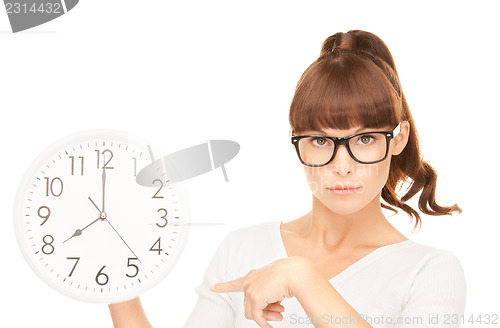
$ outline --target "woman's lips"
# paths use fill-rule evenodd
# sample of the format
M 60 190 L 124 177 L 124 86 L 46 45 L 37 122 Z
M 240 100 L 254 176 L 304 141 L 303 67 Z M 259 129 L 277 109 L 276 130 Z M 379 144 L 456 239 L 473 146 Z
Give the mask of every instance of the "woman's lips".
M 361 187 L 347 186 L 343 187 L 339 187 L 331 188 L 326 188 L 331 192 L 337 194 L 342 194 L 340 195 L 347 194 L 351 194 L 361 189 Z

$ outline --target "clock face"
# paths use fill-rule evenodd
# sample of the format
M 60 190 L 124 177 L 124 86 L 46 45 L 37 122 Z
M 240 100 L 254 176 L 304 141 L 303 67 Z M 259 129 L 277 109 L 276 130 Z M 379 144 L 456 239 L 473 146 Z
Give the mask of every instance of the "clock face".
M 18 190 L 14 212 L 15 228 L 18 242 L 23 254 L 34 271 L 48 284 L 63 294 L 85 301 L 108 303 L 123 301 L 139 295 L 159 282 L 173 267 L 181 254 L 187 240 L 189 216 L 185 191 L 181 183 L 169 184 L 167 174 L 158 164 L 158 176 L 152 177 L 150 188 L 136 184 L 136 175 L 147 165 L 154 165 L 152 156 L 160 158 L 160 154 L 154 154 L 150 145 L 141 139 L 122 132 L 105 130 L 92 130 L 66 137 L 44 151 L 29 168 Z

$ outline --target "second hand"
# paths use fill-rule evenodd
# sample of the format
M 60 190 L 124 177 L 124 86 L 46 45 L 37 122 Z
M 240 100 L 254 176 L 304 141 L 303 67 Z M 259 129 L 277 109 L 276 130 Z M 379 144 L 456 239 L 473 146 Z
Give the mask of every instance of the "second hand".
M 102 220 L 106 220 L 108 223 L 123 242 L 134 255 L 139 261 L 141 264 L 142 262 L 131 248 L 118 232 L 111 223 L 104 212 L 100 210 L 93 200 L 89 197 L 88 198 L 95 207 L 100 213 L 100 219 Z M 105 174 L 103 174 L 103 183 L 105 183 Z M 103 205 L 104 203 L 104 197 L 103 199 Z M 103 192 L 104 194 L 104 190 L 103 188 Z
M 118 232 L 113 226 L 109 220 L 107 218 L 106 220 L 108 223 L 116 233 L 129 249 L 139 261 L 141 264 L 142 262 L 137 256 L 135 253 L 125 241 Z

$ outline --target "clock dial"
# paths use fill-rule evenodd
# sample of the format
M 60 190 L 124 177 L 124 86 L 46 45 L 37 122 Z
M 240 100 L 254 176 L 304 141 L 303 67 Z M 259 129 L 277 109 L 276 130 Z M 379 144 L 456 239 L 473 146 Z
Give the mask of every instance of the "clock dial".
M 151 147 L 147 143 L 137 138 L 121 132 L 93 130 L 65 138 L 42 153 L 27 172 L 18 190 L 15 208 L 15 224 L 18 241 L 24 255 L 35 272 L 48 284 L 64 294 L 81 300 L 107 303 L 121 301 L 135 297 L 159 282 L 172 268 L 182 252 L 188 235 L 188 215 L 185 191 L 181 183 L 169 184 L 167 173 L 158 168 L 159 175 L 151 180 L 151 188 L 136 184 L 136 177 L 140 170 L 153 162 Z

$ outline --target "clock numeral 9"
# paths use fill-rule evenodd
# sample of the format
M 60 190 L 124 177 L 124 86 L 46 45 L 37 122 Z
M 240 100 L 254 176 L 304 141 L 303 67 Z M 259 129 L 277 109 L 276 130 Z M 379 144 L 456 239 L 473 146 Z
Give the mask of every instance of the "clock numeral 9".
M 38 209 L 37 213 L 40 218 L 45 219 L 40 225 L 41 227 L 47 221 L 49 217 L 51 212 L 49 208 L 46 206 L 42 206 Z M 45 210 L 47 211 L 45 215 L 41 214 L 41 210 L 43 209 L 47 209 Z
M 84 175 L 84 158 L 83 156 L 79 156 L 79 157 L 81 160 L 81 170 L 80 175 Z M 71 175 L 74 175 L 74 156 L 69 156 L 70 159 L 71 157 Z
M 163 251 L 162 247 L 161 249 L 161 245 L 160 243 L 161 237 L 159 237 L 150 249 L 149 251 L 157 251 L 159 256 L 160 254 L 161 256 L 161 251 Z M 153 248 L 157 245 L 159 246 L 157 248 Z
M 156 223 L 157 226 L 161 228 L 163 228 L 167 226 L 168 222 L 167 217 L 166 219 L 167 214 L 167 210 L 163 208 L 159 208 L 157 212 L 164 211 L 165 214 L 162 217 L 161 215 L 161 219 L 165 220 L 164 221 L 164 224 L 161 225 L 161 224 Z
M 107 166 L 113 157 L 113 154 L 111 150 L 107 149 L 103 151 L 102 152 L 103 160 L 104 164 L 102 167 L 102 168 L 109 169 L 114 169 L 114 167 L 111 167 Z M 100 156 L 101 152 L 100 151 L 96 149 L 95 151 L 97 152 L 97 167 L 99 170 L 100 166 Z M 106 153 L 111 154 L 108 156 L 110 156 L 108 160 L 106 162 Z
M 135 274 L 132 275 L 126 274 L 126 276 L 132 278 L 136 276 L 139 272 L 139 267 L 137 265 L 133 264 L 130 263 L 131 260 L 139 260 L 136 258 L 128 258 L 128 262 L 127 267 L 134 267 L 135 269 Z
M 98 284 L 102 286 L 107 284 L 109 280 L 109 276 L 102 272 L 106 266 L 104 265 L 99 271 L 97 274 L 95 279 L 97 283 Z M 104 278 L 104 282 L 100 282 L 99 279 L 100 277 Z
M 42 240 L 44 244 L 41 249 L 44 254 L 49 255 L 53 253 L 55 249 L 53 245 L 51 244 L 55 241 L 54 240 L 53 236 L 49 235 L 45 235 L 42 239 Z M 50 241 L 49 241 L 45 239 L 50 239 Z
M 49 191 L 51 195 L 55 197 L 59 197 L 62 194 L 63 190 L 63 184 L 62 180 L 58 177 L 56 177 L 51 180 L 48 177 L 44 177 L 44 178 L 46 181 L 46 196 L 49 196 Z M 57 181 L 59 182 L 59 192 L 54 192 L 54 182 Z M 49 179 L 50 180 L 50 184 L 49 181 Z

